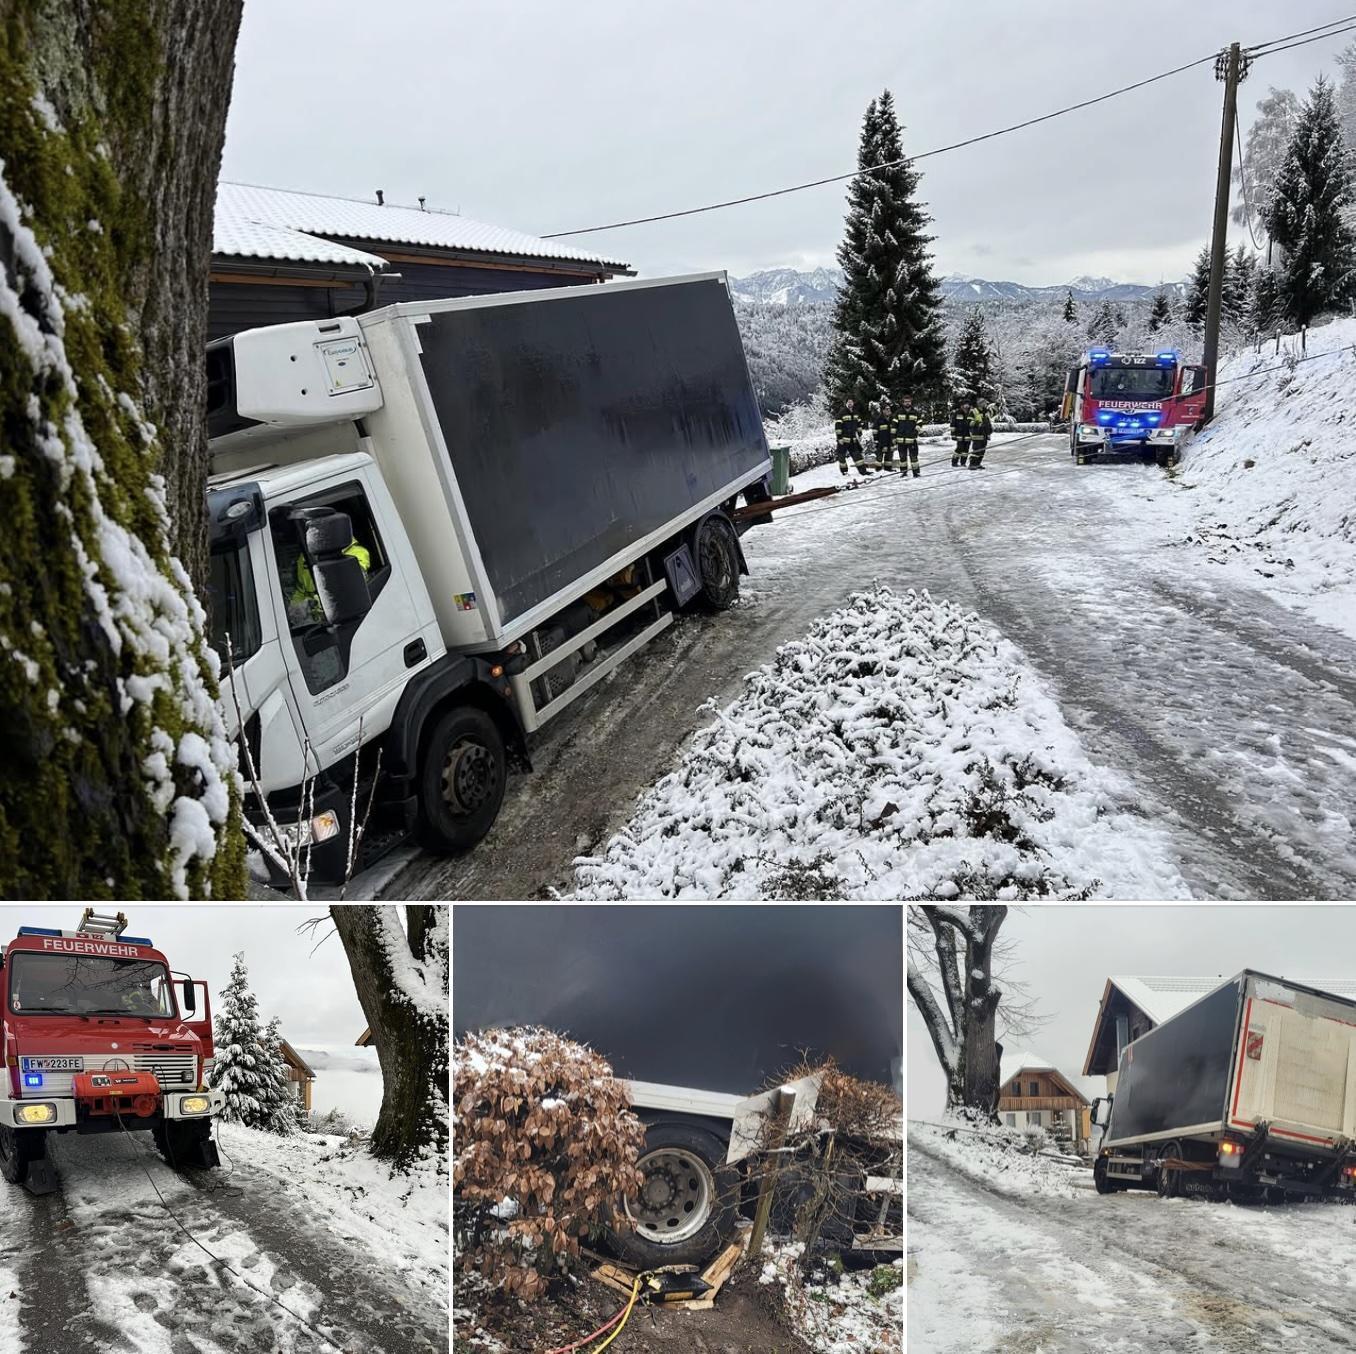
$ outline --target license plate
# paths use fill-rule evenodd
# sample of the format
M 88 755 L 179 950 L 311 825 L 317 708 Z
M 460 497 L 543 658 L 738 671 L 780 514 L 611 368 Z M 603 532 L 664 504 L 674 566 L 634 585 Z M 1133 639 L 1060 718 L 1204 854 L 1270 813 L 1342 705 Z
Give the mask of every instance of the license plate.
M 20 1057 L 21 1070 L 25 1072 L 78 1072 L 83 1071 L 83 1057 Z

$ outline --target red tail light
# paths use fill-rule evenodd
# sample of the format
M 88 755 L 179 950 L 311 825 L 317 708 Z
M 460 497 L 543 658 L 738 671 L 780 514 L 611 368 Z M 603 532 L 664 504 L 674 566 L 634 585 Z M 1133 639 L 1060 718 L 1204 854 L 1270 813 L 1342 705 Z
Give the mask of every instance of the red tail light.
M 1224 1141 L 1220 1147 L 1220 1153 L 1226 1155 L 1235 1154 L 1239 1152 L 1240 1148 L 1237 1143 L 1230 1141 Z

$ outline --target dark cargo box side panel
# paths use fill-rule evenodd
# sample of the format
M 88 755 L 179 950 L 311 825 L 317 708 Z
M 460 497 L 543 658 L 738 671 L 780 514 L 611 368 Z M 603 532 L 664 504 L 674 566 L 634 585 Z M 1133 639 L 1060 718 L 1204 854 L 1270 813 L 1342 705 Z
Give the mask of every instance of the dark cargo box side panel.
M 903 1072 L 902 909 L 837 905 L 822 908 L 664 905 L 631 907 L 576 905 L 503 907 L 458 904 L 453 921 L 453 1019 L 456 1032 L 528 1023 L 558 1030 L 599 1050 L 627 1078 L 747 1095 L 798 1060 L 801 1049 L 833 1054 L 845 1071 L 867 1079 L 898 1086 Z
M 436 311 L 418 329 L 423 368 L 477 543 L 505 625 L 727 485 L 752 479 L 769 455 L 728 293 L 720 279 L 633 288 L 599 288 L 527 302 Z
M 1128 1046 L 1122 1055 L 1108 1140 L 1115 1141 L 1209 1123 L 1220 1124 L 1231 1079 L 1232 1061 L 1241 998 L 1238 984 L 1231 982 Z

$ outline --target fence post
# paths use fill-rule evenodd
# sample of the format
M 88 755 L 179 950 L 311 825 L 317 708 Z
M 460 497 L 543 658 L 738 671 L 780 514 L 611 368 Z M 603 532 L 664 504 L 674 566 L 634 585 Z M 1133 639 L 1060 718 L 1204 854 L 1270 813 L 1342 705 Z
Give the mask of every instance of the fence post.
M 784 1146 L 788 1126 L 795 1099 L 795 1092 L 781 1087 L 775 1094 L 774 1113 L 769 1125 L 768 1142 L 765 1152 L 771 1164 L 765 1164 L 760 1182 L 754 1223 L 748 1254 L 753 1257 L 760 1254 L 770 1213 L 776 1176 L 779 1172 L 781 1161 L 780 1149 Z

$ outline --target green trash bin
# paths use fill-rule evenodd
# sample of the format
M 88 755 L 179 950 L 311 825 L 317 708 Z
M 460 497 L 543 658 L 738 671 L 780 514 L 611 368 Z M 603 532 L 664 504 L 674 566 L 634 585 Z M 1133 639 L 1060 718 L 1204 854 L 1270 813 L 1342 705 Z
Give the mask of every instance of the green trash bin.
M 783 496 L 789 492 L 790 476 L 790 446 L 784 445 L 770 445 L 772 464 L 772 480 L 771 491 L 774 496 Z

